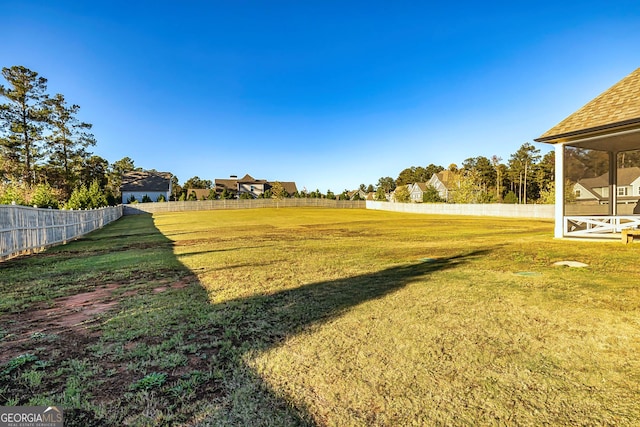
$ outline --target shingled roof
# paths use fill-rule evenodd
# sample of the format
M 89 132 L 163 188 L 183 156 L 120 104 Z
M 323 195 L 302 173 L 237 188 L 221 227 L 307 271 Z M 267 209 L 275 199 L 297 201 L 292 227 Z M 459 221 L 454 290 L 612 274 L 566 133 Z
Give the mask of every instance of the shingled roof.
M 172 174 L 168 172 L 133 171 L 122 174 L 121 191 L 128 191 L 132 192 L 145 191 L 169 191 Z
M 640 67 L 598 96 L 535 140 L 539 142 L 548 142 L 552 143 L 566 141 L 590 134 L 640 126 Z
M 279 181 L 280 183 L 288 194 L 291 195 L 295 194 L 298 190 L 295 182 L 291 182 Z M 274 181 L 267 183 L 272 187 L 275 181 Z
M 629 168 L 619 168 L 617 172 L 617 186 L 630 186 L 640 175 L 640 167 L 631 167 Z M 595 178 L 585 178 L 578 181 L 578 183 L 582 185 L 586 188 L 592 188 L 607 187 L 609 184 L 609 174 L 608 172 Z

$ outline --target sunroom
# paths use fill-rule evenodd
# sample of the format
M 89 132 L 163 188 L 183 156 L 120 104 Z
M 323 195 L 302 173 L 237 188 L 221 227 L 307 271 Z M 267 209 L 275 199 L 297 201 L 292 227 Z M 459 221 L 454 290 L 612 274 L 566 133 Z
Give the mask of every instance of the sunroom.
M 555 226 L 554 234 L 556 238 L 574 237 L 597 238 L 619 238 L 633 230 L 640 228 L 640 206 L 629 201 L 626 187 L 618 189 L 620 166 L 625 167 L 625 157 L 636 157 L 640 149 L 640 67 L 633 72 L 535 140 L 535 141 L 553 144 L 555 148 Z M 605 175 L 608 179 L 608 189 L 602 192 L 601 202 L 596 205 L 582 205 L 568 202 L 572 195 L 567 193 L 567 153 L 571 150 L 589 150 L 598 153 L 604 160 L 603 166 L 608 169 Z

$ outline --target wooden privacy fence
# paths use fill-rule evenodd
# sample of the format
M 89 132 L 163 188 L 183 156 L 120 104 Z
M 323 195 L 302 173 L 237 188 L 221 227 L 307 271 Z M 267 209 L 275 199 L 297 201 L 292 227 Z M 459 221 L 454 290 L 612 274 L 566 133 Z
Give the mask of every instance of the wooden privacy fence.
M 122 206 L 110 207 L 83 211 L 42 209 L 23 206 L 5 205 L 0 205 L 0 260 L 14 256 L 37 251 L 46 247 L 67 242 L 97 229 L 121 217 L 123 211 Z
M 373 201 L 366 201 L 366 209 L 427 214 L 454 215 L 487 216 L 515 218 L 529 218 L 550 219 L 554 219 L 554 205 L 528 204 L 461 204 L 439 203 L 397 203 Z
M 124 209 L 124 215 L 147 213 L 175 212 L 209 210 L 240 209 L 269 208 L 302 207 L 337 208 L 354 209 L 365 209 L 365 201 L 353 201 L 326 199 L 304 198 L 286 198 L 281 200 L 273 199 L 249 199 L 213 200 L 162 202 L 141 203 L 127 204 Z

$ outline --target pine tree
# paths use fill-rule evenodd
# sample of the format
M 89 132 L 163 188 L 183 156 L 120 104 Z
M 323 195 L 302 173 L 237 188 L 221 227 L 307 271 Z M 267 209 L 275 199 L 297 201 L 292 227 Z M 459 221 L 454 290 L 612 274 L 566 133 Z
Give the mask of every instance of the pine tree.
M 37 73 L 23 66 L 13 66 L 9 68 L 4 67 L 1 73 L 10 86 L 0 85 L 0 96 L 7 99 L 8 103 L 0 105 L 0 146 L 3 162 L 4 174 L 14 181 L 22 181 L 30 187 L 34 181 L 36 163 L 42 155 L 41 145 L 44 126 L 47 119 L 47 111 L 44 104 L 46 98 L 47 79 L 39 77 Z
M 94 136 L 88 132 L 93 125 L 77 120 L 76 115 L 81 107 L 77 105 L 67 105 L 64 96 L 57 93 L 53 98 L 46 100 L 45 104 L 48 109 L 48 121 L 52 131 L 47 138 L 47 149 L 49 156 L 49 164 L 55 169 L 60 169 L 60 174 L 64 180 L 60 185 L 68 196 L 79 179 L 78 173 L 91 154 L 86 151 L 88 147 L 97 144 Z

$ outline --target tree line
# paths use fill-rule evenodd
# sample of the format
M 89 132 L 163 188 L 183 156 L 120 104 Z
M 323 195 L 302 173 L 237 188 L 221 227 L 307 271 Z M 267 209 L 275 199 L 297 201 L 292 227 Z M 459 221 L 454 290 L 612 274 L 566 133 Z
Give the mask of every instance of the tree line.
M 47 91 L 47 79 L 23 66 L 3 67 L 2 74 L 7 84 L 0 86 L 0 96 L 5 102 L 0 105 L 0 203 L 30 204 L 57 207 L 62 200 L 71 200 L 76 189 L 75 201 L 81 195 L 79 183 L 99 182 L 93 186 L 93 192 L 97 191 L 96 185 L 102 187 L 100 180 L 102 172 L 106 172 L 106 161 L 92 154 L 88 149 L 97 143 L 91 131 L 92 125 L 78 119 L 79 105 L 68 102 L 63 94 L 50 95 Z M 101 197 L 100 204 L 107 204 L 105 194 L 100 187 Z M 85 186 L 82 193 L 86 193 L 90 190 Z
M 555 150 L 541 156 L 540 150 L 529 143 L 525 143 L 505 161 L 496 155 L 490 157 L 480 156 L 465 159 L 460 167 L 454 163 L 446 167 L 430 164 L 426 167 L 412 166 L 401 171 L 395 179 L 387 176 L 379 179 L 376 187 L 375 200 L 387 200 L 393 191 L 395 201 L 408 202 L 410 196 L 407 188 L 402 188 L 409 184 L 428 182 L 434 174 L 445 171 L 453 182 L 454 191 L 449 202 L 458 203 L 555 203 Z M 582 179 L 596 177 L 608 173 L 609 161 L 607 153 L 593 150 L 570 147 L 565 147 L 565 200 L 569 202 L 574 201 L 573 185 Z M 618 168 L 640 167 L 640 151 L 619 152 L 616 162 Z M 427 188 L 424 194 L 423 202 L 443 202 L 435 188 Z
M 82 209 L 98 207 L 120 203 L 120 186 L 122 173 L 142 169 L 135 166 L 133 160 L 126 157 L 111 164 L 105 159 L 92 153 L 90 149 L 98 143 L 91 132 L 92 124 L 78 119 L 80 106 L 67 100 L 63 94 L 50 95 L 47 91 L 48 79 L 23 66 L 2 67 L 2 76 L 7 84 L 0 84 L 0 157 L 0 204 L 18 204 L 42 207 Z
M 505 165 L 501 158 L 495 155 L 490 158 L 483 156 L 473 157 L 465 159 L 460 167 L 455 162 L 446 167 L 430 164 L 426 167 L 416 166 L 408 167 L 401 171 L 396 179 L 389 177 L 380 177 L 377 186 L 387 192 L 395 191 L 400 193 L 396 197 L 396 201 L 408 201 L 408 194 L 405 189 L 399 188 L 411 184 L 428 182 L 434 174 L 448 170 L 448 183 L 453 189 L 449 202 L 460 203 L 527 203 L 544 199 L 553 188 L 554 176 L 554 151 L 541 156 L 539 149 L 529 143 L 524 143 L 509 159 Z M 424 197 L 424 202 L 439 202 L 443 201 L 434 189 L 428 189 Z M 383 192 L 379 190 L 376 195 L 376 199 L 382 200 Z
M 0 204 L 16 203 L 44 207 L 89 208 L 120 203 L 120 188 L 122 173 L 143 169 L 135 166 L 132 158 L 126 157 L 111 164 L 105 159 L 89 151 L 98 143 L 91 131 L 92 125 L 78 118 L 80 106 L 66 100 L 63 94 L 50 95 L 47 91 L 47 79 L 23 66 L 4 67 L 1 72 L 6 84 L 0 87 L 0 129 Z M 303 197 L 359 200 L 374 192 L 376 200 L 387 200 L 390 193 L 395 191 L 398 202 L 408 197 L 402 187 L 408 184 L 428 182 L 433 175 L 446 170 L 455 182 L 456 191 L 450 201 L 457 203 L 554 203 L 554 151 L 541 155 L 539 149 L 526 142 L 506 161 L 495 155 L 489 158 L 482 156 L 467 158 L 461 165 L 451 164 L 446 168 L 438 165 L 412 166 L 401 171 L 396 178 L 382 176 L 376 184 L 362 185 L 356 190 L 345 190 L 341 193 L 302 190 L 292 194 L 277 190 L 277 197 Z M 608 158 L 606 153 L 569 147 L 565 153 L 567 187 L 583 178 L 598 176 L 608 171 Z M 188 189 L 211 189 L 214 182 L 194 176 L 180 185 L 176 176 L 173 176 L 171 200 L 188 200 L 194 196 L 186 193 Z M 640 165 L 640 152 L 619 153 L 617 167 L 630 167 Z M 435 189 L 427 189 L 423 201 L 442 201 Z M 211 190 L 210 198 L 232 198 L 237 196 L 230 192 L 219 194 Z M 274 196 L 269 193 L 262 197 Z

